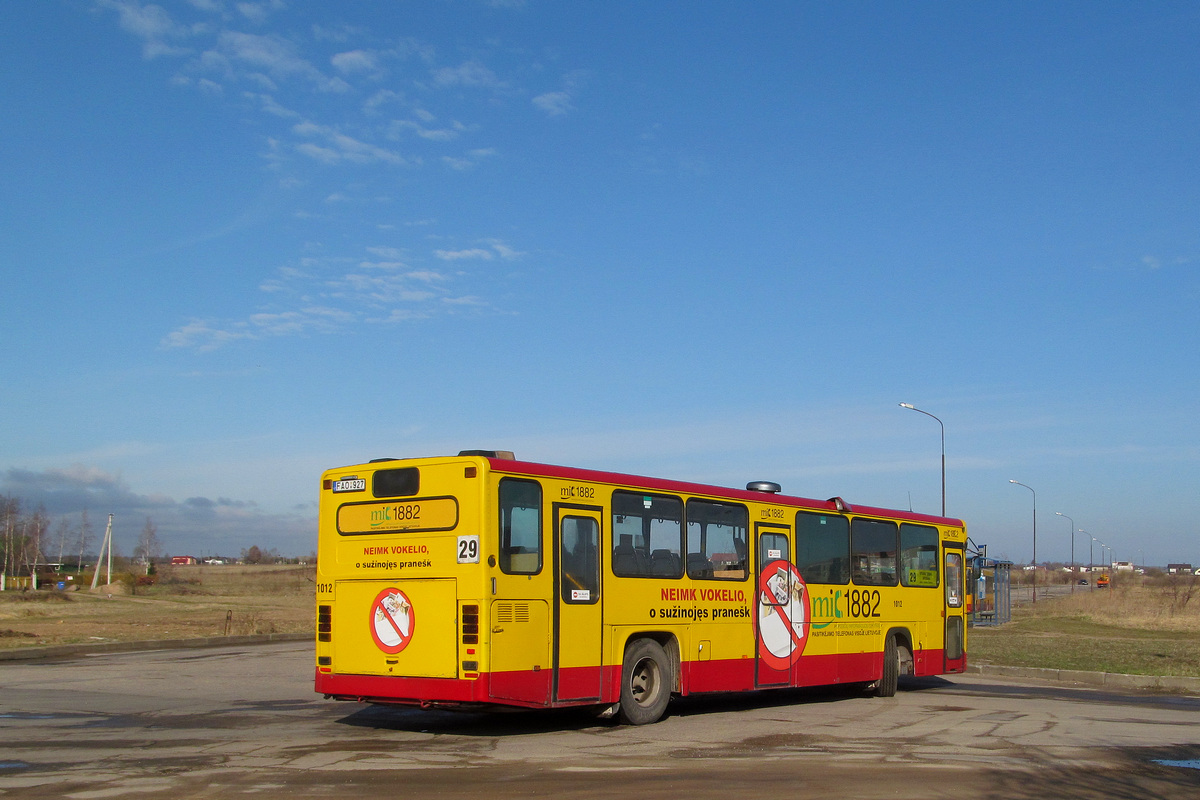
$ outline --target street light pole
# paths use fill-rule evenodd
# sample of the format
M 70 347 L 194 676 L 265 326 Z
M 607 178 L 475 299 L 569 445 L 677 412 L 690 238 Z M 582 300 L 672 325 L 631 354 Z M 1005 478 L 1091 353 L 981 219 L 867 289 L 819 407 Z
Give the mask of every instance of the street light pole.
M 1033 603 L 1036 603 L 1036 582 L 1037 578 L 1036 573 L 1036 491 L 1031 487 L 1018 481 L 1010 479 L 1010 483 L 1022 486 L 1030 490 L 1033 495 L 1033 558 L 1031 563 L 1034 567 L 1033 584 Z
M 901 402 L 900 406 L 928 416 L 938 422 L 941 430 L 941 483 L 942 505 L 942 516 L 945 517 L 946 513 L 946 490 L 945 486 L 946 466 L 944 427 L 942 420 L 930 413 L 917 408 L 913 404 Z
M 1071 525 L 1071 580 L 1071 593 L 1073 593 L 1075 588 L 1074 557 L 1074 523 L 1072 518 L 1060 512 L 1055 512 L 1056 515 L 1067 518 Z

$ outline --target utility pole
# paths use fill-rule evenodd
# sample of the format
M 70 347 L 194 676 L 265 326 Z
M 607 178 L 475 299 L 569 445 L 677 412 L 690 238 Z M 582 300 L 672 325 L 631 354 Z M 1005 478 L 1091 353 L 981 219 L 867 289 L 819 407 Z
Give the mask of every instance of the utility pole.
M 97 588 L 99 576 L 101 569 L 101 563 L 107 548 L 107 578 L 106 585 L 111 584 L 112 558 L 112 527 L 114 514 L 110 513 L 108 517 L 108 521 L 103 541 L 97 557 L 97 561 L 91 586 L 92 591 Z

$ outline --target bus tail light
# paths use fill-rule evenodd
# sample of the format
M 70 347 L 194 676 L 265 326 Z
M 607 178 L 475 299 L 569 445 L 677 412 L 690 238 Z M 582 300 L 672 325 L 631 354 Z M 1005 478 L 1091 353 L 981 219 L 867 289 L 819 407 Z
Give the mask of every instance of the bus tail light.
M 462 622 L 462 644 L 478 644 L 479 638 L 479 605 L 464 605 L 462 608 L 461 618 Z
M 317 622 L 318 642 L 331 642 L 332 623 L 332 607 L 329 605 L 319 605 Z

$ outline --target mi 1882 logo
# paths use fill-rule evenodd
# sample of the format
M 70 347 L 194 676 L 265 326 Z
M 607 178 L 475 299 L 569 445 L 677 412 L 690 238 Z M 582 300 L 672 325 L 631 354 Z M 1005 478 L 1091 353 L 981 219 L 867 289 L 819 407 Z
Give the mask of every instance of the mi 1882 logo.
M 837 620 L 844 619 L 864 619 L 880 617 L 881 595 L 878 590 L 862 589 L 855 589 L 848 591 L 841 589 L 829 589 L 827 594 L 823 595 L 812 594 L 811 605 L 814 628 L 822 628 Z

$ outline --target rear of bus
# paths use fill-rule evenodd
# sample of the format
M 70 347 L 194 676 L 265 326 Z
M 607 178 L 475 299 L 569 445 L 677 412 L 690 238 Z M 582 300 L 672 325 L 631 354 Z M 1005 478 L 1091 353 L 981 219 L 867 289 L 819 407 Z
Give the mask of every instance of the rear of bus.
M 326 471 L 322 477 L 319 507 L 317 586 L 316 691 L 332 698 L 420 705 L 469 704 L 486 700 L 486 686 L 480 686 L 480 610 L 485 598 L 485 579 L 480 556 L 488 459 L 472 455 L 453 457 L 378 461 Z

